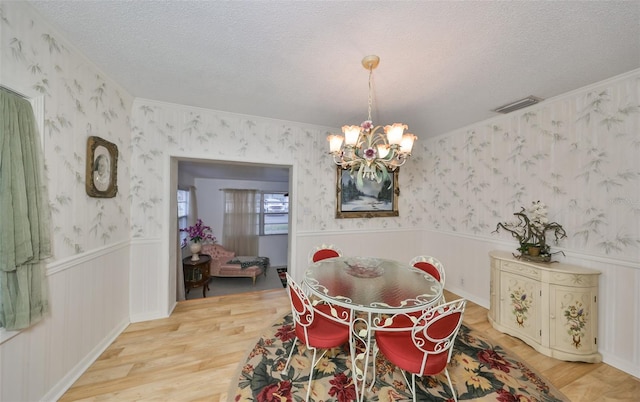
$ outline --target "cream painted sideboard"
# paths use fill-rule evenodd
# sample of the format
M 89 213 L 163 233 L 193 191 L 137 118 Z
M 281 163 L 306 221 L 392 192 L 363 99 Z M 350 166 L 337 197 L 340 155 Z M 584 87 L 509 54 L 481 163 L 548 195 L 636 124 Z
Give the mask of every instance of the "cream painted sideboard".
M 542 354 L 566 361 L 600 362 L 602 358 L 597 348 L 597 304 L 599 271 L 561 263 L 534 263 L 515 258 L 511 253 L 500 251 L 489 252 L 491 264 L 490 279 L 490 309 L 488 315 L 489 321 L 495 329 L 521 339 Z

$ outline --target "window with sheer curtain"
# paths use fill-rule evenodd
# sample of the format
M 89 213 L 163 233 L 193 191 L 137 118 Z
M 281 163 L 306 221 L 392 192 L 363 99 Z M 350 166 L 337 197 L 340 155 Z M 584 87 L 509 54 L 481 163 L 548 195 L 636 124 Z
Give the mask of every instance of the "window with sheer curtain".
M 224 189 L 225 201 L 225 206 L 223 224 L 223 234 L 222 238 L 224 247 L 235 252 L 239 256 L 253 256 L 258 255 L 259 247 L 259 229 L 260 207 L 261 193 L 256 190 Z
M 261 192 L 263 208 L 261 214 L 260 235 L 280 235 L 288 233 L 289 207 L 288 193 L 278 192 Z
M 187 233 L 179 230 L 185 229 L 188 225 L 189 207 L 189 191 L 187 190 L 178 189 L 177 192 L 178 221 L 179 238 L 179 242 L 181 245 L 185 243 L 187 237 Z

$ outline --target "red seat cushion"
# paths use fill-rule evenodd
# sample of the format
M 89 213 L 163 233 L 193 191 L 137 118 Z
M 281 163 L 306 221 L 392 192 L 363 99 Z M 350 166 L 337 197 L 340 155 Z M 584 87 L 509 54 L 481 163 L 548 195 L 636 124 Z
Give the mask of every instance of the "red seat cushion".
M 347 342 L 350 334 L 348 324 L 334 321 L 321 315 L 316 312 L 314 316 L 314 320 L 312 324 L 307 327 L 308 341 L 309 346 L 317 348 L 331 348 L 339 346 Z M 304 327 L 301 325 L 296 325 L 295 329 L 296 335 L 300 340 L 304 341 Z M 331 315 L 330 308 L 328 305 L 320 305 L 315 308 L 321 310 L 325 313 Z M 338 314 L 342 311 L 347 311 L 346 310 L 338 310 Z
M 411 336 L 411 328 L 404 331 L 393 332 L 385 331 L 377 331 L 375 334 L 376 342 L 379 349 L 387 358 L 391 362 L 403 370 L 420 375 L 435 375 L 443 371 L 448 363 L 448 349 L 440 353 L 428 355 L 424 371 L 421 371 L 421 365 L 425 352 L 416 347 Z M 460 319 L 460 313 L 454 313 L 444 317 L 435 324 L 428 327 L 427 332 L 433 338 L 444 338 L 454 331 Z M 407 327 L 407 323 L 411 321 L 408 318 L 403 316 L 393 322 L 389 327 Z M 426 350 L 434 351 L 435 344 L 423 338 L 426 342 L 422 349 Z
M 423 352 L 414 345 L 412 340 L 410 331 L 404 331 L 402 332 L 376 332 L 376 341 L 378 347 L 391 363 L 406 371 L 420 375 L 435 375 L 443 371 L 447 364 L 448 356 L 448 351 L 441 353 L 428 356 L 424 371 L 421 373 L 421 368 Z

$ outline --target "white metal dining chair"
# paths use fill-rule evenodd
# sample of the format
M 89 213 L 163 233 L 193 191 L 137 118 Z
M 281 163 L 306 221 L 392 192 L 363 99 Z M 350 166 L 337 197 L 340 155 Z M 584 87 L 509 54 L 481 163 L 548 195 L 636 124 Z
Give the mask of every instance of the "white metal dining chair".
M 462 322 L 466 303 L 466 299 L 460 299 L 427 309 L 417 318 L 412 315 L 400 313 L 376 321 L 373 329 L 375 334 L 374 363 L 377 353 L 381 352 L 389 361 L 400 369 L 407 384 L 412 393 L 414 402 L 416 401 L 416 376 L 435 376 L 444 371 L 454 399 L 457 402 L 457 396 L 447 369 L 452 355 L 454 342 Z M 411 383 L 407 377 L 405 371 L 411 374 Z M 375 383 L 375 370 L 371 386 Z
M 326 303 L 314 306 L 308 298 L 302 288 L 292 279 L 290 275 L 286 275 L 296 338 L 293 343 L 286 363 L 283 372 L 287 371 L 298 340 L 304 344 L 306 348 L 313 351 L 306 397 L 307 402 L 310 396 L 315 366 L 328 350 L 342 345 L 349 342 L 350 334 L 351 311 L 343 308 Z M 324 349 L 322 355 L 317 357 L 317 349 Z

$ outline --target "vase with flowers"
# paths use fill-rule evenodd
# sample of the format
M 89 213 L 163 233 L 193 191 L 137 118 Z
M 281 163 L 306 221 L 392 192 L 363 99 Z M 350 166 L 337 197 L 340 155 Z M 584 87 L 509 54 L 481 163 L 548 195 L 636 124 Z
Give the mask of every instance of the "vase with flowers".
M 180 232 L 187 232 L 187 238 L 183 241 L 183 246 L 186 246 L 189 241 L 189 247 L 192 254 L 191 261 L 199 261 L 199 253 L 204 242 L 216 243 L 216 239 L 210 226 L 204 225 L 202 220 L 198 219 L 194 225 L 181 229 Z
M 508 231 L 513 237 L 517 239 L 520 245 L 518 249 L 521 255 L 516 255 L 516 257 L 538 262 L 550 262 L 552 254 L 549 246 L 547 242 L 547 232 L 553 233 L 554 239 L 556 244 L 560 239 L 567 237 L 566 232 L 562 226 L 556 222 L 549 222 L 547 215 L 547 208 L 545 204 L 540 201 L 536 201 L 527 209 L 521 206 L 521 210 L 512 214 L 517 218 L 512 221 L 498 223 L 494 233 L 498 233 L 502 229 Z

